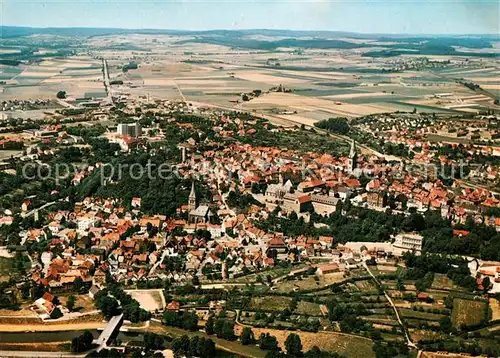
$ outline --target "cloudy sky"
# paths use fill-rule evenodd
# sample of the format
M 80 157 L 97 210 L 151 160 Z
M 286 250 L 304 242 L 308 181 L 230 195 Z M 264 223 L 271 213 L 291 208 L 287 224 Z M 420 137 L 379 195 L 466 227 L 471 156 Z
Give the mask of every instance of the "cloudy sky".
M 247 29 L 254 28 L 314 30 L 332 30 L 371 33 L 451 34 L 498 34 L 500 30 L 500 1 L 492 0 L 305 0 L 229 0 L 217 1 L 195 0 L 39 0 L 1 0 L 1 20 L 2 25 L 44 27 L 68 27 L 72 26 L 95 27 L 180 29 Z

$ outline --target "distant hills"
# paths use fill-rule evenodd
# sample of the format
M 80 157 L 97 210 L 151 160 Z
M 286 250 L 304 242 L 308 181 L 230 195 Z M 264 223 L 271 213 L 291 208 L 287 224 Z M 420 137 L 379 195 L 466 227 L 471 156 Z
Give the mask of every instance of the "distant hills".
M 65 36 L 90 37 L 109 35 L 116 35 L 139 34 L 187 36 L 191 37 L 176 43 L 180 45 L 187 43 L 205 43 L 245 49 L 264 50 L 273 50 L 284 47 L 295 48 L 330 49 L 349 49 L 369 47 L 381 49 L 366 53 L 365 56 L 378 57 L 396 56 L 407 53 L 427 55 L 456 55 L 490 57 L 498 57 L 498 53 L 488 52 L 460 52 L 455 48 L 484 49 L 492 48 L 492 41 L 500 41 L 500 36 L 488 34 L 482 35 L 459 35 L 455 36 L 423 35 L 364 34 L 338 31 L 311 31 L 262 29 L 242 30 L 218 30 L 196 31 L 160 29 L 133 29 L 76 27 L 66 28 L 42 28 L 7 26 L 0 26 L 0 36 L 5 39 L 39 34 Z M 370 43 L 352 42 L 348 39 L 371 40 Z M 256 36 L 272 37 L 271 39 L 257 39 Z M 383 44 L 379 42 L 392 43 L 393 44 Z M 273 40 L 272 36 L 280 39 Z
M 451 36 L 449 35 L 430 35 L 392 34 L 367 34 L 341 31 L 307 30 L 265 29 L 231 30 L 220 29 L 218 30 L 186 30 L 164 29 L 135 29 L 113 28 L 70 27 L 65 28 L 59 27 L 49 27 L 45 28 L 13 26 L 0 26 L 0 33 L 2 37 L 27 36 L 35 34 L 44 34 L 74 36 L 98 36 L 120 34 L 160 34 L 186 36 L 215 36 L 238 37 L 257 35 L 295 38 L 298 37 L 345 37 L 359 39 L 364 39 L 397 40 L 402 41 L 409 39 L 420 40 L 434 38 L 446 38 L 450 39 L 465 38 L 477 38 L 500 41 L 500 35 L 496 34 L 470 35 L 464 34 Z

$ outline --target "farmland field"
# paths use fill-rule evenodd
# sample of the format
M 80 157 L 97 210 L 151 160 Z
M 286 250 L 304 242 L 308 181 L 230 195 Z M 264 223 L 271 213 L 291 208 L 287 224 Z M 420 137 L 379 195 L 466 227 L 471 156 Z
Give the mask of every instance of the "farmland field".
M 288 307 L 293 298 L 288 297 L 276 296 L 265 296 L 263 297 L 253 297 L 249 304 L 248 309 L 257 310 L 283 310 Z
M 311 349 L 315 344 L 320 349 L 332 352 L 337 352 L 343 354 L 348 358 L 352 357 L 355 358 L 359 357 L 368 358 L 375 356 L 372 348 L 372 340 L 365 338 L 333 332 L 319 332 L 315 333 L 309 332 L 302 332 L 298 331 L 294 332 L 300 336 L 304 351 Z M 258 337 L 263 333 L 269 333 L 277 338 L 279 346 L 284 348 L 284 343 L 290 332 L 281 330 L 262 328 L 252 328 L 255 336 Z M 237 326 L 236 329 L 237 334 L 241 331 L 241 326 Z
M 437 321 L 446 315 L 437 314 L 426 312 L 415 311 L 410 309 L 399 309 L 400 314 L 404 317 L 407 318 L 413 318 L 420 319 Z
M 489 301 L 489 306 L 491 310 L 492 315 L 491 316 L 491 321 L 500 320 L 500 302 L 498 299 L 494 298 L 490 298 Z
M 457 298 L 453 300 L 452 321 L 453 327 L 466 326 L 472 326 L 480 324 L 483 320 L 487 319 L 488 302 L 482 301 L 478 301 L 468 300 Z
M 343 280 L 343 273 L 330 273 L 332 274 L 327 274 L 321 277 L 316 281 L 315 277 L 311 276 L 300 279 L 287 280 L 283 280 L 276 284 L 276 292 L 285 293 L 296 291 L 318 289 Z
M 318 316 L 322 314 L 321 312 L 320 305 L 316 303 L 313 303 L 305 301 L 300 301 L 297 305 L 297 307 L 294 313 L 301 314 L 314 316 Z
M 434 276 L 434 279 L 432 284 L 431 287 L 435 289 L 448 290 L 457 290 L 455 289 L 461 290 L 461 288 L 455 284 L 454 284 L 452 280 L 450 279 L 445 275 L 436 273 Z

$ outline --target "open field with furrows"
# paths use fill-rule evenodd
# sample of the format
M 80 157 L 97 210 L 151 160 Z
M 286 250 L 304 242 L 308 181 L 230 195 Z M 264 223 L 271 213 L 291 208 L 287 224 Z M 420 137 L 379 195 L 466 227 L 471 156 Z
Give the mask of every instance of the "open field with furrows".
M 310 349 L 314 346 L 318 346 L 321 350 L 325 350 L 331 352 L 336 352 L 344 355 L 347 357 L 374 357 L 374 354 L 372 350 L 372 342 L 370 339 L 357 336 L 333 332 L 316 332 L 318 333 L 294 331 L 294 333 L 300 336 L 304 352 Z M 284 350 L 284 343 L 286 339 L 291 332 L 290 331 L 252 327 L 255 336 L 258 337 L 264 333 L 269 333 L 277 338 L 279 346 Z M 240 334 L 243 326 L 237 325 L 235 328 L 236 334 Z
M 185 98 L 190 101 L 215 105 L 227 108 L 244 109 L 270 115 L 272 110 L 298 112 L 291 115 L 274 114 L 286 120 L 309 124 L 333 116 L 359 116 L 374 113 L 417 110 L 428 112 L 454 113 L 458 111 L 473 111 L 475 107 L 466 107 L 456 109 L 448 108 L 475 93 L 454 82 L 453 78 L 439 76 L 428 70 L 409 70 L 402 72 L 381 71 L 387 67 L 387 59 L 360 57 L 360 51 L 329 49 L 316 50 L 311 49 L 292 54 L 287 52 L 237 49 L 220 45 L 197 43 L 176 44 L 183 36 L 159 36 L 155 38 L 144 35 L 132 35 L 124 37 L 106 36 L 99 39 L 91 39 L 92 43 L 102 46 L 98 53 L 109 58 L 111 77 L 123 79 L 126 85 L 116 87 L 120 90 L 137 95 L 146 93 L 159 98 Z M 264 95 L 246 102 L 241 101 L 241 94 L 255 89 L 263 91 Z M 120 67 L 130 61 L 132 55 L 140 67 L 123 75 Z M 265 94 L 270 88 L 281 84 L 291 90 L 292 94 L 275 93 Z M 453 93 L 453 100 L 448 102 L 432 100 L 434 94 Z M 450 56 L 435 56 L 437 60 L 448 60 Z M 456 68 L 457 71 L 477 70 L 475 68 Z M 122 47 L 122 51 L 113 51 L 115 45 Z M 480 78 L 489 77 L 490 73 L 486 72 Z M 148 51 L 142 53 L 140 47 Z M 495 68 L 490 65 L 487 71 Z
M 488 305 L 487 301 L 472 300 L 468 300 L 457 298 L 453 300 L 452 323 L 455 328 L 466 326 L 472 326 L 480 324 L 482 321 L 487 319 Z
M 102 82 L 102 70 L 101 61 L 85 56 L 75 56 L 62 59 L 58 59 L 42 60 L 41 62 L 28 65 L 9 66 L 3 65 L 0 66 L 0 80 L 5 81 L 5 84 L 1 86 L 0 96 L 0 100 L 17 99 L 34 99 L 38 98 L 43 99 L 55 98 L 55 94 L 60 90 L 66 91 L 68 97 L 85 97 L 87 93 L 104 92 L 104 88 Z
M 242 107 L 249 110 L 253 109 L 262 110 L 274 108 L 280 108 L 284 110 L 297 111 L 299 117 L 305 117 L 306 112 L 321 110 L 333 116 L 359 116 L 374 113 L 382 113 L 392 111 L 388 108 L 385 108 L 379 105 L 359 105 L 343 103 L 320 98 L 306 97 L 290 93 L 270 93 L 261 96 L 243 105 Z
M 107 58 L 111 80 L 121 80 L 125 83 L 111 86 L 116 93 L 128 93 L 134 97 L 147 94 L 154 98 L 169 99 L 181 99 L 225 108 L 242 109 L 275 116 L 285 122 L 311 125 L 320 120 L 337 116 L 355 117 L 375 113 L 418 110 L 424 112 L 449 113 L 472 112 L 493 106 L 492 99 L 467 97 L 477 94 L 454 81 L 457 77 L 473 81 L 494 92 L 499 91 L 500 75 L 494 60 L 472 58 L 465 64 L 463 55 L 454 63 L 454 56 L 427 56 L 430 60 L 451 61 L 445 69 L 427 68 L 398 71 L 391 70 L 392 63 L 402 60 L 403 56 L 395 58 L 363 57 L 363 53 L 375 49 L 369 47 L 357 49 L 300 49 L 283 47 L 278 49 L 247 49 L 208 43 L 185 42 L 189 37 L 177 35 L 162 35 L 130 34 L 98 36 L 86 39 L 81 44 L 91 55 L 79 55 L 46 59 L 30 65 L 6 66 L 0 65 L 0 81 L 7 81 L 0 87 L 0 98 L 51 98 L 60 90 L 65 90 L 70 97 L 104 97 L 100 57 Z M 247 102 L 242 102 L 242 94 L 260 89 L 264 94 Z M 292 93 L 266 93 L 270 88 L 282 85 Z M 137 63 L 138 68 L 123 72 L 122 67 L 131 62 Z M 370 44 L 374 41 L 347 38 L 342 41 Z M 42 49 L 37 56 L 49 55 L 50 50 Z M 444 93 L 450 94 L 445 99 L 435 96 Z M 265 36 L 266 40 L 275 41 L 277 37 Z M 416 56 L 406 55 L 403 59 L 411 59 Z M 254 40 L 263 40 L 257 35 Z

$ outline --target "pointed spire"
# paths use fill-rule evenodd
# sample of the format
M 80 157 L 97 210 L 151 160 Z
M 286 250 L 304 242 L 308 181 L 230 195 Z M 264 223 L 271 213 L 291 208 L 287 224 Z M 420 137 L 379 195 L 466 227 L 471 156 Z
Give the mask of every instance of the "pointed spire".
M 188 206 L 189 210 L 193 210 L 196 209 L 196 194 L 194 181 L 192 181 L 192 186 L 191 191 L 189 195 L 188 202 Z
M 353 138 L 351 142 L 350 155 L 349 153 L 350 158 L 353 158 L 356 154 L 356 146 L 355 141 Z
M 190 198 L 195 198 L 196 196 L 195 188 L 195 184 L 193 180 L 192 182 L 192 186 L 191 191 L 189 197 Z

